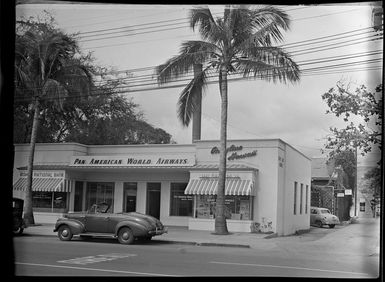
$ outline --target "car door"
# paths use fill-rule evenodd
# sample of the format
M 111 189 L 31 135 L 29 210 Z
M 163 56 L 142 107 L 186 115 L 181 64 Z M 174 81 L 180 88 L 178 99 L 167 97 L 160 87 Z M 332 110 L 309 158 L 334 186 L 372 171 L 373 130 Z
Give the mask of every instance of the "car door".
M 112 233 L 113 231 L 111 225 L 111 214 L 109 213 L 96 213 L 94 214 L 88 214 L 86 215 L 85 224 L 86 232 L 95 233 Z

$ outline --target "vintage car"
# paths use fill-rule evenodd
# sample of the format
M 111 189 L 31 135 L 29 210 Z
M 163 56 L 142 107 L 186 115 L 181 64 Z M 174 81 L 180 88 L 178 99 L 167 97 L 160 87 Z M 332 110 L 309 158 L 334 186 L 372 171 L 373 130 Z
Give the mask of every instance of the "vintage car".
M 81 237 L 96 237 L 100 236 L 105 237 L 116 237 L 121 244 L 131 244 L 136 239 L 150 240 L 153 236 L 160 235 L 167 232 L 167 228 L 157 219 L 151 216 L 136 212 L 124 213 L 110 213 L 109 210 L 110 206 L 106 203 L 101 203 L 99 204 L 95 204 L 86 212 L 74 212 L 65 214 L 63 217 L 58 219 L 55 225 L 54 232 L 58 232 L 59 239 L 63 241 L 68 241 L 72 239 L 73 235 L 78 235 Z
M 339 218 L 331 213 L 328 208 L 312 207 L 310 209 L 311 213 L 310 214 L 310 225 L 313 225 L 318 227 L 322 227 L 323 225 L 327 225 L 331 228 L 334 228 L 336 224 L 340 224 Z
M 15 235 L 19 235 L 23 233 L 23 231 L 26 227 L 26 225 L 23 219 L 23 208 L 24 200 L 22 199 L 17 198 L 13 198 L 12 201 L 13 222 L 13 234 Z

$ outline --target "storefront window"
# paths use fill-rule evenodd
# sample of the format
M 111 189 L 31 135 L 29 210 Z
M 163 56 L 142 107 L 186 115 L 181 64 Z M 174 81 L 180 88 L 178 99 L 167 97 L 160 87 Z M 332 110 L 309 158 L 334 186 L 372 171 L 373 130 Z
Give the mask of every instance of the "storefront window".
M 113 199 L 114 183 L 104 182 L 88 182 L 87 185 L 87 191 L 86 202 L 87 210 L 94 204 L 101 203 L 105 203 L 109 204 L 110 208 L 109 207 L 109 212 L 113 212 Z
M 186 188 L 187 184 L 188 183 L 171 183 L 170 202 L 170 216 L 192 216 L 193 206 L 193 199 L 192 195 L 185 195 L 184 192 Z
M 225 196 L 225 205 L 226 209 L 225 212 L 226 218 L 230 219 L 241 220 L 251 220 L 251 196 Z M 197 197 L 196 218 L 215 218 L 216 195 L 198 195 Z
M 35 211 L 40 212 L 66 212 L 67 210 L 67 194 L 69 193 L 63 192 L 44 192 L 34 191 L 33 194 L 33 207 Z

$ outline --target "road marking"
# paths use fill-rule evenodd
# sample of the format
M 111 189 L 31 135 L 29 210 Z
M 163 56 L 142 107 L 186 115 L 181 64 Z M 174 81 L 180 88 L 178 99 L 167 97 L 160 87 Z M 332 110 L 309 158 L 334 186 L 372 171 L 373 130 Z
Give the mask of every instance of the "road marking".
M 83 257 L 65 260 L 58 261 L 56 262 L 61 263 L 78 264 L 82 265 L 100 262 L 109 261 L 121 258 L 125 258 L 129 257 L 138 256 L 135 254 L 113 253 L 109 253 L 111 254 L 104 254 L 100 255 Z
M 210 261 L 210 263 L 219 264 L 233 265 L 250 266 L 277 268 L 293 269 L 302 270 L 316 271 L 323 272 L 330 272 L 348 274 L 361 275 L 365 275 L 370 276 L 370 274 L 366 273 L 361 273 L 344 271 L 332 270 L 320 269 L 306 268 L 300 267 L 284 266 L 272 265 L 252 264 L 242 263 L 228 262 Z
M 14 263 L 19 265 L 38 266 L 45 267 L 62 268 L 71 269 L 82 270 L 93 271 L 108 272 L 112 273 L 131 274 L 141 275 L 152 276 L 167 276 L 180 277 L 177 275 L 162 274 L 156 273 L 146 273 L 142 272 L 124 271 L 117 270 L 99 269 L 95 268 L 79 267 L 70 266 L 52 265 L 42 264 L 28 263 L 16 262 Z

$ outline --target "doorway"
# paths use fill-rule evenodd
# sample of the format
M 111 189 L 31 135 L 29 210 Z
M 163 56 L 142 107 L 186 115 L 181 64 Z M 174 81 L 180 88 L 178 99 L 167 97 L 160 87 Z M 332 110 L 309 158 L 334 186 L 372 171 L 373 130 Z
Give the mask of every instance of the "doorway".
M 137 183 L 133 182 L 126 182 L 128 183 L 124 183 L 124 206 L 123 208 L 124 212 L 135 212 L 136 210 L 137 187 Z
M 147 202 L 146 213 L 158 219 L 160 218 L 160 199 L 161 187 L 161 183 L 147 183 Z

